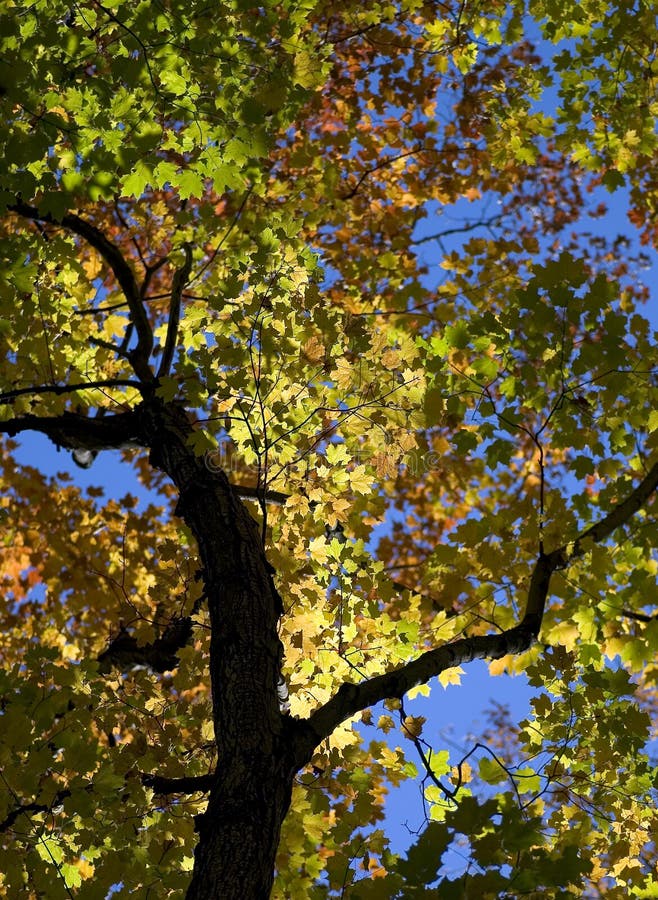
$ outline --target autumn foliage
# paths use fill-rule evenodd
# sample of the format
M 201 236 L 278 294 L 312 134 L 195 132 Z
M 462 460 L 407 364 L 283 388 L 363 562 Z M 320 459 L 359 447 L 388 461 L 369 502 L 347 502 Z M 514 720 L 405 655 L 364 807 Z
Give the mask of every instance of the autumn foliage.
M 656 245 L 658 32 L 652 3 L 297 0 L 268 3 L 40 1 L 5 4 L 0 32 L 0 138 L 5 164 L 0 175 L 0 454 L 3 600 L 0 645 L 0 896 L 10 898 L 283 898 L 658 897 L 655 737 L 658 633 L 656 488 L 658 484 L 658 357 L 649 278 Z M 525 673 L 535 692 L 530 717 L 516 723 L 499 704 L 481 738 L 462 751 L 443 745 L 433 724 L 412 712 L 414 694 L 459 690 L 460 677 L 475 658 L 488 659 L 491 673 Z M 412 778 L 422 783 L 422 829 L 401 854 L 382 828 L 388 786 Z M 41 468 L 26 464 L 24 438 L 35 431 L 51 443 Z M 126 484 L 104 474 L 108 458 L 121 462 Z M 68 462 L 88 470 L 96 486 L 83 488 Z

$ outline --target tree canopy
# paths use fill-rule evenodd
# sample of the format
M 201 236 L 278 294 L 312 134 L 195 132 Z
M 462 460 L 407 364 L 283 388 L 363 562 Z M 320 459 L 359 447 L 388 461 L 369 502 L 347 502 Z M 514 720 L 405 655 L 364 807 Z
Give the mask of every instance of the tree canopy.
M 657 604 L 658 362 L 647 275 L 658 236 L 656 8 L 651 2 L 476 0 L 288 0 L 256 6 L 249 2 L 8 1 L 0 28 L 0 142 L 5 163 L 0 178 L 0 455 L 3 592 L 0 667 L 0 896 L 34 898 L 277 898 L 656 897 L 657 772 L 650 745 L 658 720 Z M 530 716 L 519 724 L 499 710 L 486 734 L 463 754 L 445 746 L 422 718 L 408 713 L 408 697 L 458 686 L 464 665 L 485 658 L 493 674 L 525 672 L 535 692 Z M 53 477 L 22 461 L 20 440 L 35 431 L 93 475 L 109 451 L 144 488 L 146 501 L 116 484 L 83 489 L 64 471 Z M 406 854 L 394 853 L 382 824 L 387 786 L 411 777 L 423 781 L 425 824 Z

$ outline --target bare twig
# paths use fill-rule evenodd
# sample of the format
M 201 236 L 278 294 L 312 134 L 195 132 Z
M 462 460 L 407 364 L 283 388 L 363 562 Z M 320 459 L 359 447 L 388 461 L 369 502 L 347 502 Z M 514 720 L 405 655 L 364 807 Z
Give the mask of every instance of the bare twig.
M 501 223 L 505 214 L 498 214 L 490 218 L 479 221 L 475 221 L 465 225 L 448 228 L 444 230 L 420 237 L 411 241 L 413 245 L 418 246 L 435 240 L 440 241 L 444 238 L 452 235 L 468 233 L 481 228 L 490 228 Z

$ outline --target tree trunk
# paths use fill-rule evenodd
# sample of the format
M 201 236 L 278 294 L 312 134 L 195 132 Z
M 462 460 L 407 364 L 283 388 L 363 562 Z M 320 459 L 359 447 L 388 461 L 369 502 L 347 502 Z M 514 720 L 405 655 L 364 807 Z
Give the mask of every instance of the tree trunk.
M 285 735 L 286 717 L 280 713 L 277 690 L 283 650 L 276 628 L 283 608 L 266 559 L 258 526 L 231 488 L 224 473 L 207 467 L 205 459 L 195 455 L 187 442 L 193 430 L 182 408 L 156 401 L 145 406 L 145 426 L 153 464 L 170 475 L 180 494 L 176 511 L 190 527 L 198 543 L 211 622 L 210 675 L 218 766 L 206 813 L 199 817 L 199 836 L 188 900 L 265 900 L 270 896 L 281 824 L 289 806 L 294 768 Z
M 193 878 L 186 896 L 187 900 L 267 900 L 270 896 L 274 875 L 275 859 L 280 837 L 281 824 L 289 806 L 292 779 L 273 771 L 272 760 L 257 759 L 247 760 L 243 756 L 240 766 L 229 760 L 226 766 L 218 765 L 219 779 L 216 787 L 211 794 L 207 810 L 201 820 L 199 840 L 196 850 Z M 269 771 L 264 771 L 260 763 L 267 764 Z

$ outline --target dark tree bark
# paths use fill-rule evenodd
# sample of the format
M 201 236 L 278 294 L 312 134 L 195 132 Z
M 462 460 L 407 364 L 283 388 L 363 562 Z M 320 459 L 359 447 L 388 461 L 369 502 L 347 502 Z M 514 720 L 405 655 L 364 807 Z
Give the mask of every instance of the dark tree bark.
M 207 810 L 199 819 L 199 836 L 193 877 L 187 896 L 191 900 L 243 900 L 269 897 L 281 824 L 289 806 L 294 770 L 285 731 L 286 718 L 280 713 L 277 689 L 283 650 L 276 628 L 283 608 L 266 559 L 258 526 L 237 496 L 224 473 L 211 471 L 187 444 L 193 430 L 182 408 L 153 401 L 144 406 L 144 439 L 151 447 L 151 462 L 169 475 L 179 491 L 178 513 L 185 521 L 198 541 L 211 624 L 210 671 L 218 762 L 216 779 L 211 791 Z

